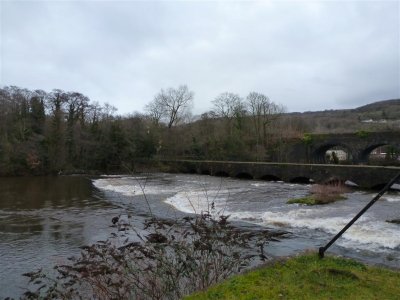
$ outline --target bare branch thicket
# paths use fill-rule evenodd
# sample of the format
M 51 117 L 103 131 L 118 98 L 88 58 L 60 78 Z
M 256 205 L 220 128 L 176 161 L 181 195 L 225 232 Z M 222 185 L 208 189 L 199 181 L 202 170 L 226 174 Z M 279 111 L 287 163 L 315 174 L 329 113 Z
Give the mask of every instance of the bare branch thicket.
M 272 125 L 278 126 L 277 120 L 285 110 L 283 106 L 277 104 L 271 101 L 268 97 L 263 94 L 255 92 L 251 92 L 246 99 L 246 104 L 250 114 L 254 128 L 256 144 L 257 149 L 261 148 L 264 152 L 268 147 L 269 136 L 272 131 Z M 259 160 L 263 157 L 258 157 Z M 282 132 L 279 129 L 278 132 Z
M 342 199 L 343 198 L 343 194 L 350 192 L 349 188 L 343 183 L 338 181 L 337 182 L 333 182 L 328 184 L 321 185 L 323 184 L 316 184 L 311 187 L 311 191 L 310 191 L 313 196 L 319 204 L 324 204 L 337 201 L 338 199 Z
M 213 113 L 215 117 L 219 117 L 224 118 L 228 120 L 232 120 L 235 116 L 235 115 L 242 107 L 242 98 L 237 94 L 227 92 L 221 94 L 212 101 L 214 108 Z
M 146 106 L 146 110 L 156 124 L 163 120 L 166 122 L 168 129 L 182 122 L 186 117 L 190 115 L 190 110 L 192 105 L 194 94 L 192 91 L 190 91 L 186 85 L 181 85 L 177 89 L 171 88 L 166 89 L 168 90 L 161 89 L 161 91 L 154 97 L 153 101 Z
M 273 102 L 266 96 L 260 93 L 255 92 L 251 92 L 247 97 L 247 105 L 251 114 L 253 121 L 254 127 L 259 138 L 261 138 L 261 133 L 264 138 L 267 132 L 267 127 L 282 114 L 285 110 L 282 106 L 277 104 Z
M 188 216 L 181 219 L 174 220 L 150 218 L 145 221 L 142 228 L 134 228 L 129 224 L 115 224 L 120 231 L 134 233 L 121 244 L 109 241 L 101 241 L 91 246 L 82 247 L 82 252 L 79 258 L 71 259 L 71 264 L 56 266 L 57 275 L 56 279 L 41 271 L 25 273 L 36 290 L 26 292 L 22 299 L 56 298 L 63 299 L 178 299 L 195 291 L 203 289 L 247 268 L 254 259 L 266 260 L 264 249 L 265 244 L 285 234 L 284 232 L 272 232 L 268 230 L 242 230 L 230 224 L 227 216 L 220 216 L 217 220 L 211 218 L 210 214 L 205 213 L 195 217 Z
M 102 112 L 102 118 L 100 119 L 104 120 L 109 121 L 113 119 L 115 115 L 115 113 L 119 110 L 116 107 L 106 102 L 103 107 Z
M 247 113 L 246 108 L 244 104 L 243 99 L 237 94 L 226 92 L 221 94 L 216 98 L 212 101 L 214 108 L 212 112 L 212 116 L 224 119 L 226 122 L 227 128 L 229 135 L 232 135 L 234 127 L 239 130 L 239 131 L 243 129 L 243 120 Z

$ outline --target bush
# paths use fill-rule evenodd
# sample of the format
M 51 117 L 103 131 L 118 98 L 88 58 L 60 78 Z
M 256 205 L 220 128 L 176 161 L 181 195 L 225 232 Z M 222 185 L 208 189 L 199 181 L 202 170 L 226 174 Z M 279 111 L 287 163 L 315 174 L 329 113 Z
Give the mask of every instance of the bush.
M 313 142 L 313 136 L 309 133 L 304 133 L 304 134 L 302 138 L 303 143 L 307 145 L 311 145 Z
M 370 133 L 368 131 L 362 130 L 360 130 L 356 132 L 356 135 L 360 138 L 366 138 L 368 137 Z
M 71 260 L 71 264 L 56 266 L 58 276 L 54 278 L 40 271 L 23 274 L 29 277 L 35 287 L 40 286 L 34 291 L 25 293 L 25 299 L 49 298 L 66 299 L 79 299 L 84 298 L 107 299 L 178 299 L 197 290 L 202 290 L 248 267 L 250 263 L 256 259 L 265 260 L 264 245 L 269 241 L 285 233 L 273 232 L 266 230 L 243 231 L 229 224 L 227 216 L 220 216 L 218 220 L 212 219 L 208 213 L 195 217 L 186 217 L 180 220 L 164 220 L 151 218 L 145 221 L 142 228 L 135 228 L 128 224 L 123 224 L 116 218 L 112 219 L 119 230 L 125 233 L 129 231 L 133 233 L 132 237 L 125 240 L 119 246 L 109 240 L 105 242 L 99 242 L 91 246 L 82 247 L 83 251 L 80 257 Z

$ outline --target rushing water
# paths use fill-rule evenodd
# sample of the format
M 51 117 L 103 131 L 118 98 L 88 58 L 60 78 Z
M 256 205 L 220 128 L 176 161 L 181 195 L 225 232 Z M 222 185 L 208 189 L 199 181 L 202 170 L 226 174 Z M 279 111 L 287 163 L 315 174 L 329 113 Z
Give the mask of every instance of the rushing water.
M 130 214 L 136 222 L 140 222 L 151 213 L 160 216 L 176 217 L 186 213 L 209 211 L 216 215 L 221 214 L 230 215 L 231 220 L 241 221 L 238 226 L 262 226 L 281 229 L 291 232 L 290 237 L 278 243 L 271 243 L 266 250 L 272 255 L 289 255 L 305 249 L 315 249 L 324 244 L 348 222 L 375 194 L 368 192 L 354 191 L 346 195 L 348 199 L 327 205 L 310 207 L 294 204 L 286 204 L 287 200 L 307 195 L 310 189 L 310 185 L 304 185 L 248 180 L 240 180 L 197 175 L 171 174 L 152 174 L 140 177 L 115 176 L 90 179 L 83 177 L 60 177 L 4 178 L 0 180 L 0 298 L 20 295 L 28 282 L 20 275 L 40 267 L 50 270 L 53 265 L 65 262 L 67 257 L 78 254 L 80 246 L 106 239 L 113 230 L 110 226 L 112 216 Z M 340 239 L 328 251 L 369 262 L 400 268 L 400 225 L 386 222 L 387 220 L 400 218 L 400 196 L 398 192 L 393 192 L 386 195 L 379 201 Z

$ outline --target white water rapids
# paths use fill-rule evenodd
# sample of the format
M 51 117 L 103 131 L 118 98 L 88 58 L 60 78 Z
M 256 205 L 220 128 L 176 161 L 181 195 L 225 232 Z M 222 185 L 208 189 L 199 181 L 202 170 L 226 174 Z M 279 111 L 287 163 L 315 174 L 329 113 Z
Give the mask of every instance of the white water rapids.
M 197 175 L 176 175 L 162 174 L 159 179 L 125 177 L 117 178 L 103 178 L 93 181 L 94 185 L 102 190 L 115 193 L 120 193 L 126 196 L 133 197 L 144 193 L 150 198 L 154 195 L 160 196 L 163 202 L 182 212 L 191 213 L 211 212 L 215 217 L 220 214 L 229 215 L 231 220 L 245 221 L 256 225 L 282 229 L 292 232 L 294 237 L 300 236 L 304 239 L 312 240 L 311 244 L 317 244 L 324 245 L 338 232 L 374 197 L 375 192 L 355 191 L 346 194 L 346 200 L 326 205 L 310 206 L 285 203 L 292 198 L 302 197 L 310 193 L 310 185 L 291 184 L 280 182 L 270 182 L 250 180 L 240 180 Z M 397 191 L 385 195 L 346 232 L 336 243 L 342 254 L 349 250 L 364 254 L 373 261 L 374 257 L 381 256 L 380 262 L 387 259 L 395 267 L 400 267 L 400 225 L 386 221 L 400 218 L 400 195 Z
M 0 178 L 0 299 L 8 297 L 19 299 L 29 282 L 21 274 L 41 268 L 51 273 L 54 265 L 67 263 L 69 257 L 79 255 L 81 246 L 110 238 L 117 229 L 110 226 L 114 217 L 126 218 L 134 226 L 140 227 L 151 215 L 179 218 L 191 213 L 209 212 L 217 218 L 219 214 L 228 215 L 235 225 L 257 229 L 261 226 L 290 232 L 287 239 L 269 243 L 265 249 L 268 257 L 292 255 L 307 249 L 315 250 L 324 245 L 374 197 L 376 193 L 364 191 L 353 191 L 345 195 L 347 200 L 319 206 L 308 206 L 286 203 L 289 199 L 303 197 L 310 193 L 311 186 L 285 183 L 235 179 L 196 175 L 155 173 L 137 176 L 103 176 L 94 179 L 83 176 L 72 176 Z M 386 194 L 378 201 L 330 248 L 328 252 L 354 258 L 368 263 L 381 264 L 400 269 L 400 225 L 386 222 L 388 220 L 400 219 L 400 195 L 398 191 Z

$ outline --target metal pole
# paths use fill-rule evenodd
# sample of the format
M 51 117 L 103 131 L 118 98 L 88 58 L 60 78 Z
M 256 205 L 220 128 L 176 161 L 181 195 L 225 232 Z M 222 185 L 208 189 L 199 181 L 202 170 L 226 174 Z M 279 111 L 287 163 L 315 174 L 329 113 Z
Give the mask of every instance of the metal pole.
M 374 197 L 354 218 L 329 242 L 326 246 L 322 247 L 319 248 L 319 257 L 322 258 L 324 257 L 324 253 L 341 235 L 360 217 L 385 193 L 396 181 L 400 179 L 400 173 L 399 173 Z

